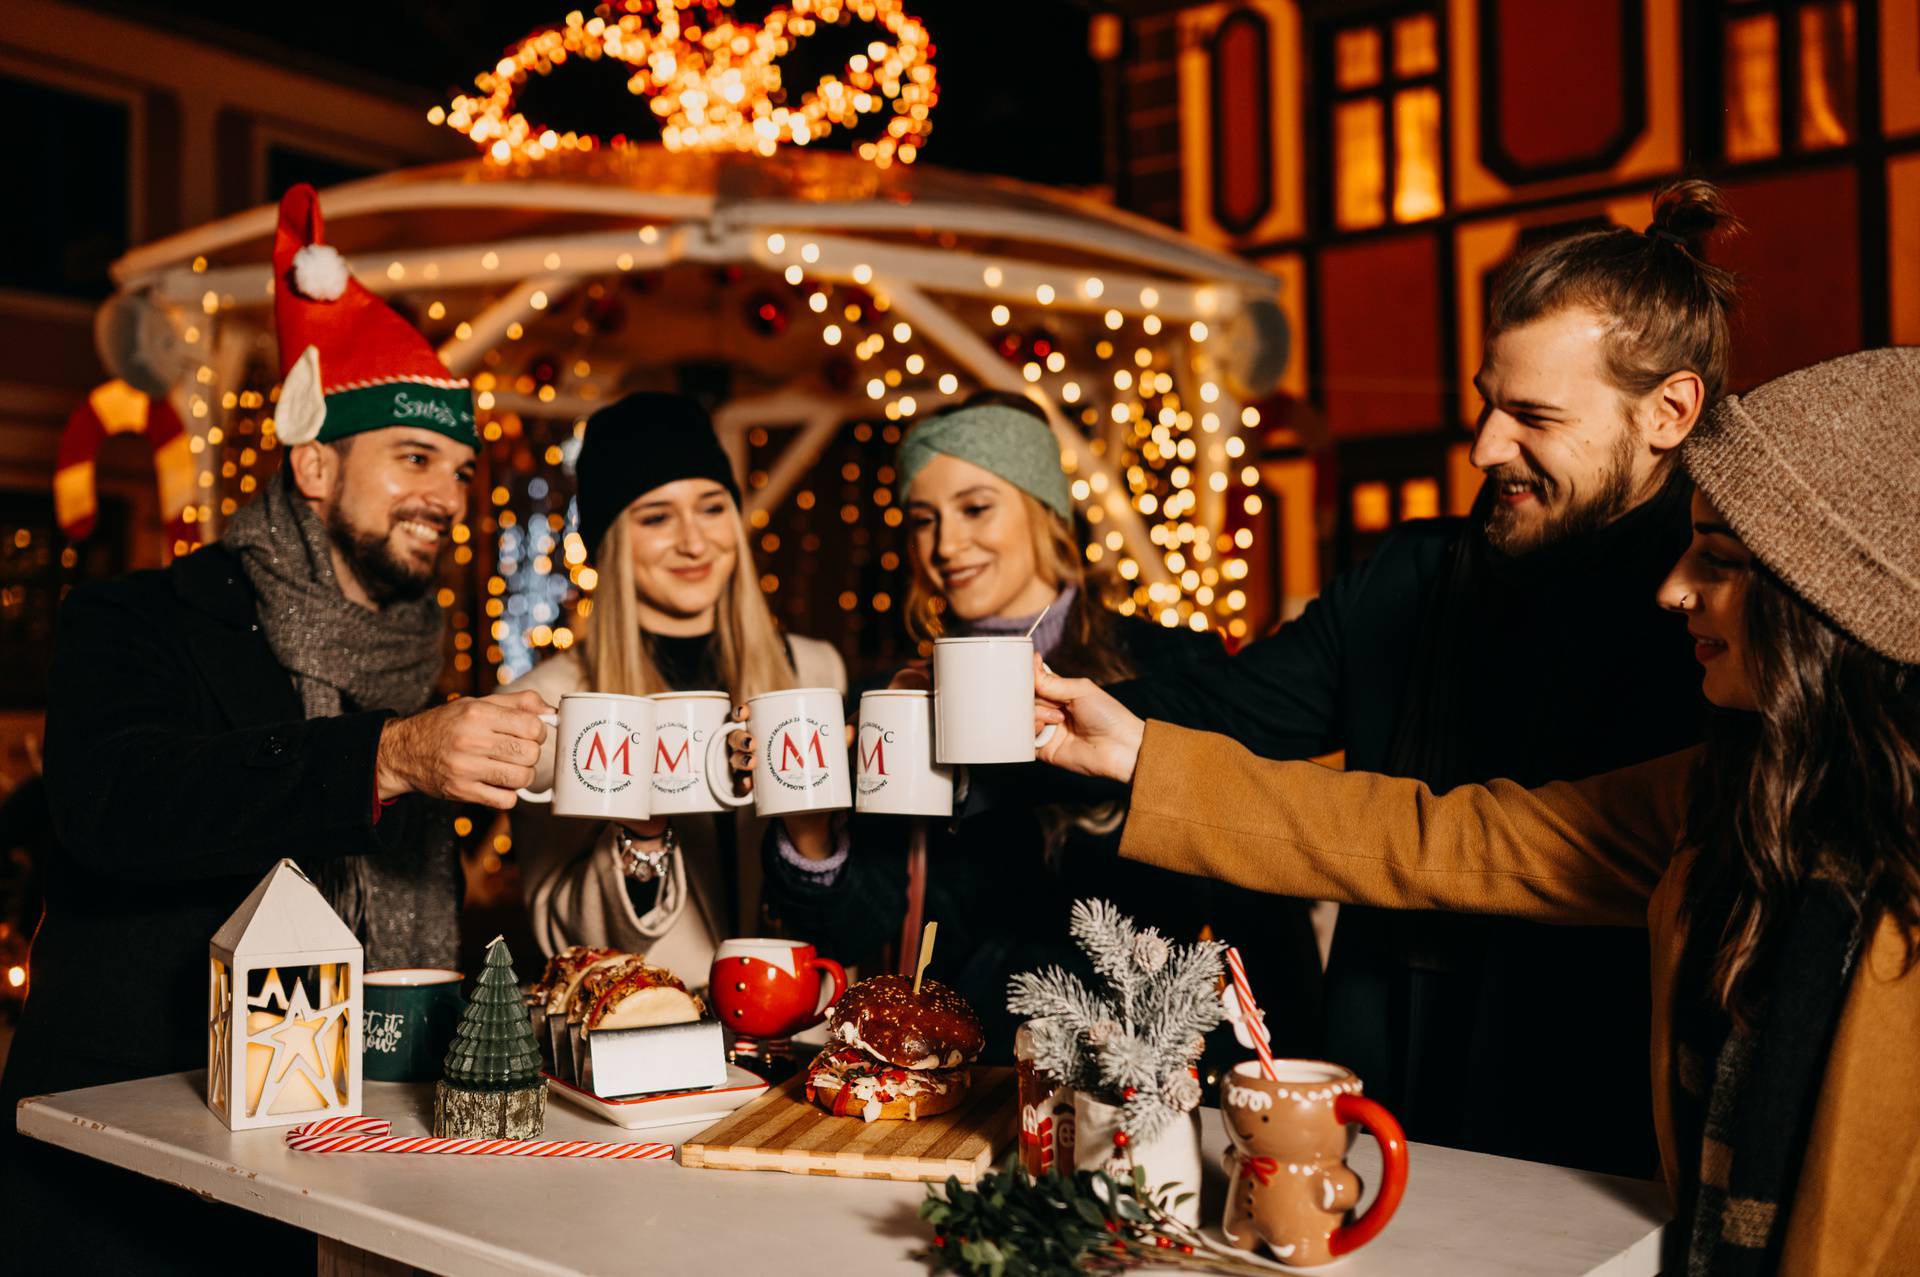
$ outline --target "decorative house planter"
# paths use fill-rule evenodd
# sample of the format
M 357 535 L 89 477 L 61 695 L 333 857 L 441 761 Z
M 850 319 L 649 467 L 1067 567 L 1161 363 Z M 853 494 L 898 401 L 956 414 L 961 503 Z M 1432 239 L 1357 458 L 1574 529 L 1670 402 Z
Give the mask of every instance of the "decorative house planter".
M 361 1051 L 362 946 L 293 861 L 282 858 L 210 940 L 207 1102 L 232 1130 L 291 1125 L 320 1118 L 359 1115 L 362 1102 Z
M 1124 1182 L 1131 1179 L 1136 1168 L 1144 1171 L 1146 1188 L 1167 1198 L 1171 1216 L 1189 1227 L 1199 1227 L 1202 1160 L 1198 1110 L 1189 1111 L 1168 1121 L 1150 1138 L 1116 1144 L 1116 1137 L 1123 1129 L 1124 1107 L 1106 1102 L 1083 1092 L 1074 1092 L 1076 1170 L 1105 1171 Z

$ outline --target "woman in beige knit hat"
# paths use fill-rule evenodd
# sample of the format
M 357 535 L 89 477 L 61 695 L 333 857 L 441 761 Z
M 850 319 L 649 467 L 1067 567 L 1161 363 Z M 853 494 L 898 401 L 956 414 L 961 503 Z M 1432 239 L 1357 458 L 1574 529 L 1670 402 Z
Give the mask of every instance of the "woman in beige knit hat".
M 1555 922 L 1650 927 L 1654 962 L 1654 1118 L 1678 1218 L 1668 1232 L 1667 1272 L 1853 1274 L 1920 1271 L 1920 647 L 1920 348 L 1865 351 L 1793 373 L 1721 403 L 1685 446 L 1683 460 L 1696 485 L 1693 542 L 1659 593 L 1694 634 L 1706 697 L 1721 711 L 1705 746 L 1624 770 L 1529 790 L 1500 780 L 1435 794 L 1416 781 L 1259 759 L 1228 739 L 1139 720 L 1089 682 L 1040 676 L 1036 718 L 1064 725 L 1043 754 L 1065 768 L 1133 782 L 1121 855 L 1270 892 L 1392 907 L 1488 912 Z

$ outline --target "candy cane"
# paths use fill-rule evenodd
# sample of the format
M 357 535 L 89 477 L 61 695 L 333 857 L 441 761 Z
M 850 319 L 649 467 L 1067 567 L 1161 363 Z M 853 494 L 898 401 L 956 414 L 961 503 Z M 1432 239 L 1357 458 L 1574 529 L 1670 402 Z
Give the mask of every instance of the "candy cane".
M 1229 946 L 1226 951 L 1226 958 L 1233 986 L 1241 1005 L 1244 1020 L 1264 1073 L 1268 1080 L 1278 1082 L 1278 1077 L 1270 1047 L 1270 1036 L 1264 1024 L 1263 1015 L 1254 1000 L 1241 958 L 1236 948 Z
M 672 1158 L 676 1147 L 668 1143 L 613 1143 L 582 1141 L 537 1141 L 501 1139 L 414 1137 L 392 1137 L 390 1121 L 368 1117 L 329 1118 L 287 1130 L 284 1142 L 291 1150 L 311 1152 L 375 1152 L 536 1157 L 573 1157 L 613 1160 L 664 1160 Z

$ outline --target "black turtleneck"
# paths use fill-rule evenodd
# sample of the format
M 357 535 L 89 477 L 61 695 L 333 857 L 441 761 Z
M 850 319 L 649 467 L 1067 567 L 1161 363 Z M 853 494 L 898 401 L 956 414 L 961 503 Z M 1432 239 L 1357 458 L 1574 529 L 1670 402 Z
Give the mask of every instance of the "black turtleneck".
M 667 686 L 676 691 L 723 689 L 717 670 L 717 641 L 714 633 L 688 636 L 664 635 L 645 632 L 644 636 L 648 653 Z

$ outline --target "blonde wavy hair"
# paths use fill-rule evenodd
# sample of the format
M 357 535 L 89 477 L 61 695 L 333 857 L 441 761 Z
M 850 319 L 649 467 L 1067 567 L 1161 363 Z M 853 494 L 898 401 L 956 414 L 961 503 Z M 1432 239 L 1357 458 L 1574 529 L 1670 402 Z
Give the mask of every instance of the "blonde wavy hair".
M 1019 487 L 1009 484 L 1025 506 L 1037 575 L 1050 587 L 1060 591 L 1072 585 L 1077 591 L 1060 645 L 1047 659 L 1062 674 L 1108 682 L 1129 677 L 1135 672 L 1112 638 L 1110 606 L 1111 580 L 1106 574 L 1089 571 L 1081 539 L 1074 524 Z M 908 557 L 912 565 L 907 590 L 905 623 L 911 637 L 922 644 L 943 636 L 946 601 L 928 565 L 913 547 L 916 543 L 910 535 Z
M 623 511 L 603 537 L 594 557 L 600 580 L 583 640 L 583 659 L 591 690 L 632 695 L 647 695 L 670 690 L 646 649 L 638 605 L 627 519 Z M 746 527 L 730 498 L 730 523 L 736 538 L 736 561 L 729 581 L 716 606 L 717 665 L 719 676 L 736 705 L 753 695 L 794 687 L 798 680 L 784 638 L 764 598 Z

